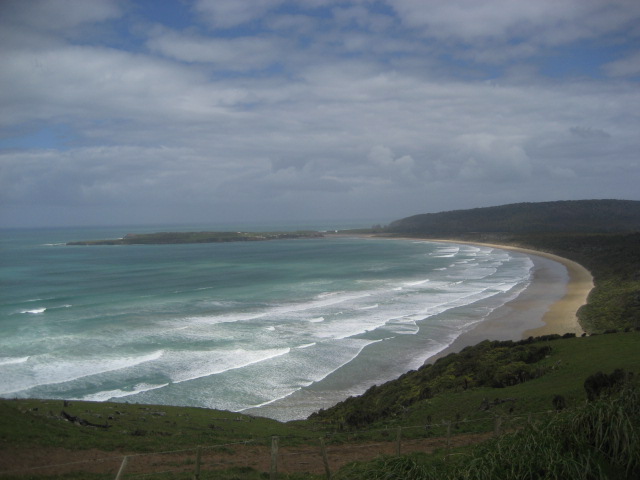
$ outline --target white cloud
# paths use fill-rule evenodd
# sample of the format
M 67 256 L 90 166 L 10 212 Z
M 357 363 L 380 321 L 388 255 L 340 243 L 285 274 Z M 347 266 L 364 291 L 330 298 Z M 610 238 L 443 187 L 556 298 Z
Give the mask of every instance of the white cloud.
M 464 44 L 466 48 L 456 52 L 455 56 L 481 62 L 501 63 L 508 60 L 524 60 L 540 53 L 544 48 L 561 46 L 584 39 L 592 39 L 630 29 L 636 37 L 640 33 L 633 28 L 640 22 L 640 3 L 633 0 L 569 0 L 565 1 L 547 0 L 528 1 L 498 0 L 479 1 L 471 0 L 450 0 L 446 2 L 424 2 L 420 0 L 394 0 L 388 2 L 407 26 L 418 30 L 427 38 L 438 40 L 447 45 Z
M 14 113 L 10 116 L 1 116 L 0 123 L 6 126 L 31 121 L 58 121 L 83 124 L 114 120 L 155 124 L 165 115 L 171 115 L 174 120 L 195 121 L 204 117 L 210 120 L 227 114 L 229 106 L 244 101 L 247 92 L 230 84 L 214 85 L 206 82 L 202 73 L 151 58 L 106 48 L 62 46 L 45 49 L 0 53 L 3 68 L 0 72 L 0 81 L 11 88 L 0 91 L 0 100 Z
M 550 17 L 559 20 L 566 19 L 571 9 L 569 2 L 539 1 L 533 2 L 498 0 L 479 2 L 472 0 L 454 0 L 446 2 L 438 2 L 426 3 L 419 0 L 396 0 L 390 3 L 409 27 L 421 28 L 426 35 L 439 38 L 469 41 L 485 38 L 506 38 L 518 24 L 524 28 L 524 33 Z
M 522 139 L 510 139 L 495 135 L 485 134 L 474 134 L 472 135 L 462 135 L 456 140 L 461 149 L 460 155 L 468 157 L 461 167 L 460 176 L 468 180 L 496 183 L 509 182 L 521 182 L 526 180 L 531 176 L 532 170 L 531 162 L 522 145 Z
M 640 14 L 640 6 L 632 0 L 569 0 L 560 2 L 553 0 L 538 0 L 534 2 L 523 0 L 491 0 L 479 2 L 474 0 L 452 0 L 445 2 L 424 2 L 420 0 L 394 0 L 389 2 L 408 26 L 422 29 L 424 34 L 442 39 L 469 42 L 486 39 L 530 38 L 536 36 L 542 36 L 537 40 L 556 45 L 588 37 L 592 37 L 633 24 Z
M 610 76 L 615 77 L 636 76 L 640 75 L 640 52 L 636 52 L 626 57 L 612 62 L 611 62 L 603 66 L 605 72 Z
M 343 25 L 348 26 L 353 24 L 360 28 L 376 32 L 384 31 L 392 25 L 393 21 L 391 17 L 387 15 L 373 13 L 362 5 L 357 5 L 346 7 L 337 7 L 332 10 L 334 20 Z
M 304 14 L 283 14 L 276 16 L 272 16 L 265 18 L 264 22 L 269 29 L 275 31 L 291 33 L 292 32 L 298 35 L 303 34 L 309 35 L 315 33 L 317 26 L 317 21 L 311 16 Z
M 376 176 L 388 181 L 396 181 L 399 183 L 411 182 L 415 180 L 415 160 L 409 155 L 398 157 L 387 147 L 380 145 L 373 146 L 366 157 L 375 165 Z
M 319 216 L 399 216 L 422 211 L 540 199 L 620 196 L 637 197 L 639 126 L 640 95 L 633 77 L 635 56 L 618 57 L 634 40 L 624 41 L 629 18 L 634 18 L 636 7 L 629 2 L 498 2 L 441 2 L 396 1 L 386 10 L 374 2 L 298 2 L 295 9 L 281 1 L 239 2 L 198 2 L 188 13 L 205 12 L 189 27 L 143 23 L 113 2 L 92 12 L 81 7 L 73 20 L 53 19 L 52 26 L 70 22 L 74 37 L 57 27 L 50 29 L 38 26 L 44 10 L 30 14 L 24 2 L 6 3 L 16 12 L 4 23 L 22 26 L 2 29 L 0 141 L 7 145 L 0 153 L 0 200 L 4 212 L 30 212 L 36 224 L 45 205 L 72 211 L 118 211 L 124 218 L 139 218 L 161 205 L 167 220 L 183 219 L 185 212 L 212 212 L 230 217 L 248 212 L 255 218 L 310 212 Z M 613 78 L 544 77 L 535 63 L 522 64 L 549 46 L 589 37 L 625 47 L 602 63 Z M 116 20 L 118 32 L 129 28 L 135 38 L 129 49 L 107 45 L 82 34 L 83 28 Z M 506 62 L 505 72 L 493 71 L 490 79 L 460 64 L 460 58 L 472 58 L 490 71 L 496 63 Z M 64 138 L 41 145 L 33 139 L 43 130 L 46 138 L 64 130 Z
M 149 38 L 148 45 L 151 50 L 168 57 L 187 62 L 200 62 L 213 64 L 217 67 L 230 70 L 243 70 L 262 69 L 279 60 L 283 47 L 282 43 L 276 39 L 260 37 L 248 37 L 228 39 L 212 38 L 194 35 L 185 35 L 169 31 L 163 30 Z

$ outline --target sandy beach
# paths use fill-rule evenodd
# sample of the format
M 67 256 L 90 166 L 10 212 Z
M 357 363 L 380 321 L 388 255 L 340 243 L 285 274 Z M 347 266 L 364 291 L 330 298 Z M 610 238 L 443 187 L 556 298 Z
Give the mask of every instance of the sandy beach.
M 576 314 L 579 308 L 587 302 L 588 295 L 593 287 L 593 279 L 589 271 L 580 264 L 559 256 L 539 251 L 511 246 L 453 240 L 435 239 L 430 241 L 449 243 L 481 245 L 522 253 L 530 256 L 534 262 L 533 278 L 530 286 L 518 297 L 495 311 L 485 320 L 477 324 L 474 328 L 458 337 L 449 347 L 429 359 L 427 363 L 432 363 L 435 359 L 460 350 L 467 346 L 476 344 L 484 340 L 517 340 L 539 335 L 574 333 L 579 336 L 584 332 L 578 321 Z

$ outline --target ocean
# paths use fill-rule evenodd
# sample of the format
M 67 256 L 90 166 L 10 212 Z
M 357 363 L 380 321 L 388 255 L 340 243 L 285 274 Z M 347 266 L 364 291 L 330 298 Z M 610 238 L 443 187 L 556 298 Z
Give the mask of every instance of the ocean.
M 382 383 L 420 365 L 501 306 L 518 296 L 530 283 L 534 262 L 524 254 L 485 247 L 402 239 L 334 237 L 270 241 L 181 245 L 117 246 L 64 246 L 66 241 L 121 237 L 127 233 L 172 230 L 168 227 L 0 230 L 0 396 L 8 398 L 52 398 L 193 406 L 248 412 L 284 420 L 302 418 L 347 396 L 360 394 L 372 385 Z

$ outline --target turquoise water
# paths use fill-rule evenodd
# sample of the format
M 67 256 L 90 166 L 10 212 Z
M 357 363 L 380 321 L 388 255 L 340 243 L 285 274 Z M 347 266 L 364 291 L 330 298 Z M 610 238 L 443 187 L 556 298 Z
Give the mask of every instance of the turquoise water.
M 119 401 L 208 407 L 238 411 L 266 405 L 300 391 L 312 391 L 315 383 L 349 370 L 355 392 L 417 367 L 495 309 L 516 296 L 529 284 L 533 262 L 526 255 L 483 247 L 402 240 L 363 238 L 331 238 L 190 245 L 68 247 L 61 244 L 71 240 L 120 237 L 144 229 L 2 230 L 0 282 L 0 396 Z M 274 414 L 280 419 L 296 418 L 310 413 L 293 411 Z

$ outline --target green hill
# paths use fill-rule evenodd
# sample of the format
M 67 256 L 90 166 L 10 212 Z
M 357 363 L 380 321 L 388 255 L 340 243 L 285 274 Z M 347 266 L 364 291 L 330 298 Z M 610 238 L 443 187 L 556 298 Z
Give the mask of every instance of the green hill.
M 551 409 L 554 397 L 562 396 L 565 407 L 574 407 L 584 402 L 585 396 L 584 383 L 589 376 L 599 371 L 612 372 L 617 369 L 640 373 L 640 332 L 630 331 L 625 333 L 598 335 L 576 338 L 572 333 L 564 336 L 554 335 L 519 341 L 485 341 L 406 373 L 397 379 L 371 388 L 361 396 L 352 397 L 332 407 L 313 414 L 311 418 L 337 428 L 352 429 L 397 422 L 419 425 L 425 418 L 438 419 L 459 419 L 461 429 L 488 429 L 491 425 L 479 425 L 473 422 L 491 415 L 514 415 Z
M 386 229 L 393 233 L 443 235 L 470 233 L 494 233 L 498 232 L 519 233 L 554 232 L 577 232 L 602 233 L 640 230 L 640 201 L 622 200 L 581 200 L 577 201 L 561 201 L 534 203 L 519 203 L 500 206 L 415 215 L 392 222 Z

